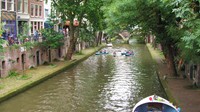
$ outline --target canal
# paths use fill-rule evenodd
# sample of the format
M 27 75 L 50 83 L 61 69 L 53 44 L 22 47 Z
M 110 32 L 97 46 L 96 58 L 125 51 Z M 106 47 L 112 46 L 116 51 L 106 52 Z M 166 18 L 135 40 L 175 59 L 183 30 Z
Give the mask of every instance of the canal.
M 143 98 L 153 94 L 156 94 L 165 98 L 166 98 L 165 94 L 160 84 L 155 71 L 155 65 L 152 59 L 146 46 L 141 44 L 135 44 L 129 45 L 122 45 L 113 47 L 105 48 L 103 49 L 109 52 L 109 54 L 99 55 L 94 55 L 90 57 L 76 66 L 59 74 L 52 78 L 22 93 L 0 104 L 0 112 L 131 112 L 131 110 L 136 103 Z M 134 56 L 123 56 L 118 52 L 124 50 L 131 50 L 135 53 Z M 118 53 L 115 57 L 111 54 L 116 51 Z

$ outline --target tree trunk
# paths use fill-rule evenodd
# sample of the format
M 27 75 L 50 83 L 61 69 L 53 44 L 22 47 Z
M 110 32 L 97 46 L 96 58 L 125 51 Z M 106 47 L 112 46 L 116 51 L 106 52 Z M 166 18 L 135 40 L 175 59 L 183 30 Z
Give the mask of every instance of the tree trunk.
M 174 55 L 174 51 L 173 53 L 174 49 L 170 44 L 169 49 L 170 62 L 171 70 L 172 68 L 172 73 L 174 76 L 178 76 L 178 75 L 176 67 L 176 63 L 174 58 L 175 56 Z
M 105 38 L 106 44 L 108 44 L 108 38 L 107 37 Z
M 197 66 L 197 86 L 200 87 L 200 65 L 198 63 Z
M 170 73 L 174 76 L 178 76 L 176 67 L 174 59 L 173 49 L 171 45 L 172 44 L 166 44 L 165 48 L 164 46 L 165 51 L 164 49 L 165 55 L 169 69 Z
M 103 34 L 103 32 L 101 30 L 99 33 L 99 42 L 100 46 L 102 43 L 101 42 Z
M 99 36 L 98 32 L 95 32 L 95 40 L 96 44 L 95 42 L 96 46 L 98 46 L 98 34 Z
M 130 39 L 126 40 L 126 44 L 129 44 L 129 40 Z
M 160 42 L 162 47 L 165 58 L 166 58 L 170 73 L 171 74 L 174 76 L 178 76 L 174 60 L 174 57 L 173 48 L 170 42 L 165 37 L 167 34 L 167 30 L 165 28 L 165 24 L 163 24 L 164 22 L 162 20 L 162 15 L 160 10 L 159 10 L 155 13 L 157 13 L 157 29 L 158 27 L 157 31 L 162 41 Z M 156 43 L 155 44 L 156 46 Z
M 76 43 L 77 40 L 74 34 L 75 33 L 75 29 L 72 25 L 70 28 L 70 42 L 67 52 L 67 60 L 71 60 L 72 56 L 73 55 Z

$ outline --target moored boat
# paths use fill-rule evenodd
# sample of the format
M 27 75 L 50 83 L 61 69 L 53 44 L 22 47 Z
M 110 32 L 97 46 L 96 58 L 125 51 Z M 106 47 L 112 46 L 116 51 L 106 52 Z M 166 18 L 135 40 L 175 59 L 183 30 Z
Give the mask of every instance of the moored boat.
M 110 43 L 106 45 L 108 46 L 106 47 L 112 47 L 113 46 L 112 43 Z
M 143 99 L 136 104 L 133 109 L 132 112 L 181 112 L 180 109 L 181 108 L 177 108 L 171 103 L 167 100 L 159 96 L 155 95 L 150 95 L 152 96 L 149 96 Z
M 100 52 L 96 52 L 95 55 L 100 55 L 101 53 Z
M 133 51 L 128 51 L 124 52 L 121 52 L 121 55 L 128 56 L 134 55 Z
M 95 55 L 108 54 L 110 53 L 105 50 L 102 50 L 97 52 L 96 51 Z

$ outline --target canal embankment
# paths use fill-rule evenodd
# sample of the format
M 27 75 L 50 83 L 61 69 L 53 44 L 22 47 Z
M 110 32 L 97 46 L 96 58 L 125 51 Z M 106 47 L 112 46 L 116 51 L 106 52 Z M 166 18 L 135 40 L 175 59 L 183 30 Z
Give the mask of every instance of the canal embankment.
M 152 57 L 155 62 L 157 66 L 157 70 L 156 72 L 158 76 L 159 80 L 162 85 L 165 92 L 168 98 L 168 100 L 172 102 L 176 105 L 178 105 L 178 101 L 175 99 L 171 93 L 167 84 L 167 76 L 171 75 L 168 73 L 167 66 L 164 60 L 165 60 L 165 59 L 161 51 L 156 48 L 153 48 L 151 44 L 146 44 Z
M 2 78 L 0 80 L 0 102 L 1 102 L 10 98 L 32 87 L 54 76 L 63 71 L 72 67 L 82 61 L 86 59 L 97 51 L 104 47 L 105 46 L 99 46 L 101 47 L 89 48 L 82 50 L 80 54 L 75 54 L 72 56 L 72 60 L 66 61 L 68 60 L 61 60 L 53 62 L 50 64 L 38 66 L 38 67 L 26 70 L 23 71 L 18 74 L 20 75 L 10 77 Z M 27 78 L 22 78 L 25 77 Z
M 200 93 L 199 89 L 190 88 L 189 86 L 191 86 L 191 82 L 188 78 L 176 77 L 169 74 L 167 64 L 163 61 L 164 59 L 164 57 L 161 51 L 157 49 L 154 49 L 151 44 L 147 44 L 146 46 L 147 46 L 151 55 L 157 66 L 157 71 L 158 77 L 165 91 L 169 101 L 170 101 L 177 106 L 181 107 L 181 112 L 200 112 L 200 107 L 198 106 L 200 103 L 200 99 L 198 98 L 200 94 Z

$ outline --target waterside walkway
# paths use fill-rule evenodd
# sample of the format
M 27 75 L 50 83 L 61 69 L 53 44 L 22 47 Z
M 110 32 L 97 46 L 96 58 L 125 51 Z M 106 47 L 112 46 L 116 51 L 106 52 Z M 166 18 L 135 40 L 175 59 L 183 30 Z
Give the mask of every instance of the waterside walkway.
M 170 76 L 169 72 L 168 74 L 167 64 L 162 61 L 164 58 L 161 52 L 160 51 L 153 48 L 152 47 L 150 44 L 147 44 L 147 46 L 151 54 L 153 59 L 154 59 L 158 66 L 158 74 L 161 82 L 168 96 L 170 101 L 172 101 L 172 102 L 180 107 L 181 107 L 181 112 L 200 112 L 200 93 L 200 89 L 194 89 L 188 87 L 192 85 L 191 80 L 190 82 L 188 78 L 184 79 L 181 77 L 176 77 Z M 164 81 L 164 77 L 166 75 L 167 77 Z
M 82 54 L 77 54 L 73 55 L 72 60 L 68 61 L 63 60 L 63 61 L 52 62 L 52 64 L 50 65 L 42 65 L 38 67 L 32 69 L 26 70 L 19 74 L 25 74 L 12 77 L 2 78 L 0 80 L 0 102 L 1 102 L 28 89 L 54 76 L 70 67 L 71 67 L 82 61 L 93 54 L 97 51 L 103 47 L 99 47 L 97 48 L 88 48 L 84 50 L 82 50 Z

